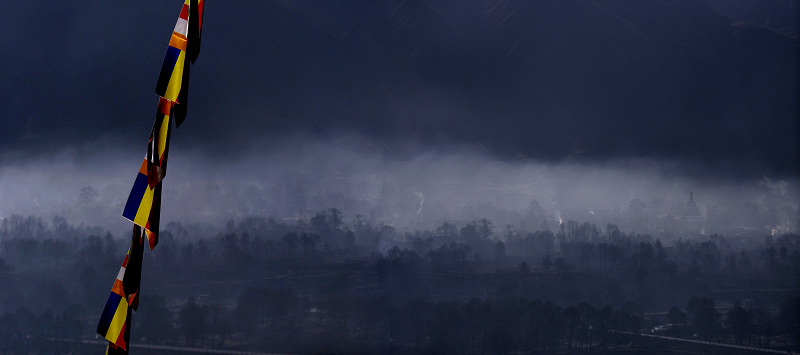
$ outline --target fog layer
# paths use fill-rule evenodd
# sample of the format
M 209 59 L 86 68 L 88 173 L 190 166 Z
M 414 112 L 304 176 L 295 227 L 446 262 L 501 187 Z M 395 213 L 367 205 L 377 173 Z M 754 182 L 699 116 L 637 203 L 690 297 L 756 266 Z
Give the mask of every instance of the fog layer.
M 522 156 L 512 160 L 500 160 L 480 146 L 458 146 L 447 149 L 418 151 L 406 146 L 402 155 L 383 142 L 350 135 L 323 140 L 293 136 L 267 142 L 241 153 L 238 159 L 222 158 L 173 146 L 162 202 L 162 221 L 219 224 L 229 219 L 257 216 L 293 221 L 306 220 L 322 209 L 337 208 L 343 211 L 348 222 L 358 213 L 376 222 L 402 229 L 434 228 L 444 221 L 467 222 L 477 218 L 491 218 L 498 227 L 509 223 L 528 230 L 538 229 L 543 219 L 556 224 L 567 219 L 604 223 L 613 222 L 629 230 L 657 232 L 658 226 L 630 223 L 632 200 L 644 202 L 644 210 L 637 212 L 655 218 L 672 218 L 684 215 L 691 193 L 702 218 L 727 215 L 728 220 L 705 232 L 729 232 L 733 228 L 755 228 L 764 234 L 771 231 L 794 232 L 798 224 L 798 181 L 763 176 L 759 179 L 741 180 L 708 179 L 691 173 L 699 167 L 673 161 L 636 159 L 606 161 L 602 164 L 583 162 L 578 154 L 556 163 L 544 163 Z M 128 230 L 128 223 L 120 216 L 140 162 L 140 156 L 119 150 L 89 155 L 71 151 L 48 158 L 7 165 L 0 169 L 0 218 L 12 215 L 64 216 L 71 223 L 101 226 L 115 232 Z M 179 130 L 173 141 L 180 142 Z

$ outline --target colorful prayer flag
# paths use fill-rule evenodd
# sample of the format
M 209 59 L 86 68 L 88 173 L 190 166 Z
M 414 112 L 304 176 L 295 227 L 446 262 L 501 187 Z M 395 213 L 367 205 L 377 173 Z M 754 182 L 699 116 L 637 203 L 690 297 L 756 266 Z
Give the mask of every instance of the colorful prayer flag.
M 155 121 L 150 136 L 148 143 L 147 153 L 138 173 L 123 212 L 123 216 L 141 227 L 145 228 L 151 250 L 156 246 L 160 219 L 161 183 L 166 174 L 167 161 L 171 131 L 172 103 L 164 98 L 159 98 L 159 103 Z
M 147 168 L 148 161 L 144 159 L 136 178 L 124 210 L 122 216 L 137 225 L 145 228 L 151 250 L 157 245 L 157 239 L 160 217 L 160 206 L 162 186 L 160 182 L 151 187 L 148 183 L 150 173 Z
M 173 31 L 157 83 L 156 94 L 169 100 L 175 102 L 177 99 L 181 85 L 187 45 L 188 25 L 190 0 L 186 0 Z
M 171 129 L 171 115 L 172 103 L 160 97 L 155 121 L 149 139 L 146 160 L 148 163 L 148 185 L 153 186 L 159 182 L 164 178 L 166 171 L 168 152 Z
M 188 100 L 188 88 L 191 64 L 195 61 L 199 53 L 202 24 L 203 0 L 185 0 L 180 14 L 172 35 L 156 86 L 156 94 L 177 104 L 174 110 L 177 128 L 184 120 L 186 115 Z
M 115 346 L 126 350 L 130 335 L 131 311 L 137 309 L 140 283 L 143 251 L 143 240 L 144 234 L 142 228 L 134 224 L 131 246 L 122 264 L 102 314 L 96 331 Z

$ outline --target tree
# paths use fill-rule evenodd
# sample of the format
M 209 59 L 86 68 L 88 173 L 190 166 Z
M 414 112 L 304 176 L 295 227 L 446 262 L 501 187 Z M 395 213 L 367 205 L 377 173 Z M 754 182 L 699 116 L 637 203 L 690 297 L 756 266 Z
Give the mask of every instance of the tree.
M 312 252 L 316 249 L 317 244 L 318 244 L 320 239 L 319 235 L 311 233 L 302 233 L 300 240 L 302 247 L 307 253 Z
M 463 239 L 468 242 L 474 242 L 478 240 L 477 224 L 474 221 L 469 223 L 460 229 L 460 234 Z
M 757 330 L 758 336 L 758 346 L 761 347 L 762 345 L 762 337 L 766 338 L 765 339 L 765 345 L 769 346 L 771 336 L 774 330 L 772 316 L 765 308 L 761 307 L 757 307 L 752 313 L 752 319 L 754 320 L 755 326 Z
M 343 224 L 343 214 L 341 210 L 334 208 L 330 208 L 329 211 L 329 215 L 328 222 L 332 230 L 337 230 L 341 228 Z
M 671 330 L 674 335 L 680 335 L 682 327 L 684 327 L 688 321 L 688 315 L 675 305 L 669 311 L 667 315 L 668 321 L 672 325 Z
M 567 342 L 570 349 L 574 348 L 573 347 L 573 341 L 577 337 L 577 333 L 580 325 L 580 311 L 577 307 L 570 305 L 562 311 L 561 315 L 564 320 L 566 324 L 567 336 Z
M 736 300 L 733 307 L 727 312 L 727 320 L 733 333 L 735 341 L 737 345 L 742 345 L 745 337 L 749 334 L 752 320 L 752 313 L 743 308 L 740 301 Z
M 452 237 L 456 235 L 457 235 L 458 231 L 457 227 L 453 224 L 448 222 L 444 222 L 442 225 L 436 228 L 435 233 L 437 236 Z
M 343 221 L 343 215 L 341 211 L 335 208 L 330 208 L 330 209 L 321 211 L 311 218 L 310 223 L 313 229 L 320 235 L 325 236 L 338 230 L 342 227 Z
M 165 344 L 168 340 L 173 338 L 174 328 L 173 323 L 172 314 L 166 306 L 166 301 L 164 297 L 159 295 L 142 295 L 140 304 L 136 313 L 137 321 L 133 323 L 137 326 L 136 334 L 145 338 L 148 343 L 155 344 Z
M 696 297 L 692 297 L 687 304 L 687 312 L 694 328 L 696 333 L 704 340 L 709 340 L 717 333 L 719 326 L 720 314 L 715 308 L 715 304 L 713 300 L 705 297 L 700 298 Z
M 470 241 L 479 241 L 488 240 L 493 233 L 493 224 L 491 220 L 484 218 L 480 218 L 482 219 L 472 221 L 460 230 L 462 236 L 465 240 Z
M 195 341 L 200 339 L 202 347 L 202 343 L 203 336 L 207 330 L 207 324 L 208 308 L 197 304 L 193 297 L 189 297 L 184 307 L 179 310 L 178 317 L 178 327 L 185 337 L 187 346 L 191 347 L 195 346 Z
M 510 224 L 506 224 L 503 231 L 503 235 L 504 235 L 507 241 L 514 241 L 518 236 L 519 238 L 519 232 L 516 227 L 515 225 Z
M 593 343 L 591 328 L 596 324 L 597 312 L 595 308 L 588 303 L 583 300 L 578 306 L 580 313 L 580 330 L 579 332 L 580 340 L 585 343 L 591 347 L 592 341 Z
M 227 336 L 230 332 L 230 325 L 229 316 L 220 303 L 213 303 L 208 307 L 210 315 L 210 328 L 211 332 L 212 348 L 216 347 L 216 337 L 219 336 L 219 346 L 223 347 Z
M 600 341 L 601 350 L 605 351 L 608 345 L 609 335 L 608 331 L 611 327 L 611 323 L 614 311 L 612 307 L 607 304 L 597 312 L 594 328 Z
M 58 326 L 56 323 L 56 317 L 52 309 L 48 308 L 38 316 L 35 321 L 36 327 L 33 329 L 37 331 L 33 335 L 43 338 L 53 338 L 58 336 L 57 331 Z
M 526 209 L 526 217 L 531 220 L 536 219 L 540 219 L 544 217 L 544 211 L 541 206 L 539 202 L 535 199 L 530 202 L 528 207 Z
M 354 218 L 352 223 L 356 233 L 361 233 L 363 232 L 369 227 L 366 219 L 363 215 L 359 214 L 356 214 Z
M 614 243 L 619 239 L 622 234 L 619 229 L 615 224 L 608 223 L 606 226 L 606 238 L 610 243 Z
M 620 312 L 624 326 L 624 329 L 630 332 L 639 333 L 643 325 L 643 312 L 641 307 L 637 302 L 627 301 L 623 306 Z
M 321 211 L 311 218 L 310 222 L 312 229 L 316 234 L 320 235 L 324 243 L 325 248 L 341 247 L 345 244 L 343 226 L 343 215 L 341 211 L 335 208 L 329 208 L 331 209 Z

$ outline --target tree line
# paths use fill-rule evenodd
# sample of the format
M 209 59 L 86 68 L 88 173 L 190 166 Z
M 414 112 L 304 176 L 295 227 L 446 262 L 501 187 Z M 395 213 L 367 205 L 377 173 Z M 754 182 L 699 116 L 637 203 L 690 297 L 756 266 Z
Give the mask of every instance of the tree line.
M 165 225 L 157 250 L 145 254 L 141 310 L 134 315 L 134 335 L 146 343 L 306 352 L 301 348 L 285 348 L 283 344 L 307 344 L 313 352 L 370 349 L 404 352 L 436 352 L 447 348 L 459 352 L 560 351 L 566 349 L 603 349 L 624 344 L 616 337 L 665 324 L 664 331 L 672 335 L 763 346 L 774 346 L 798 341 L 796 280 L 800 271 L 800 235 L 764 236 L 760 241 L 742 240 L 737 235 L 687 235 L 664 241 L 646 234 L 626 233 L 610 222 L 603 229 L 594 224 L 567 220 L 551 229 L 546 221 L 533 232 L 511 224 L 498 229 L 489 218 L 481 218 L 466 222 L 444 221 L 434 229 L 402 230 L 357 215 L 348 221 L 342 210 L 327 209 L 293 223 L 253 216 L 225 223 L 216 234 L 202 235 L 195 226 L 173 222 Z M 23 325 L 21 313 L 73 315 L 82 308 L 83 336 L 89 336 L 124 254 L 126 237 L 118 239 L 101 229 L 69 225 L 58 216 L 49 223 L 38 217 L 13 216 L 0 224 L 0 312 L 10 324 Z M 554 329 L 536 329 L 534 319 L 553 319 Z M 742 286 L 721 296 L 718 290 L 727 284 Z M 228 285 L 224 291 L 215 291 L 211 285 Z M 18 334 L 22 327 L 2 334 Z

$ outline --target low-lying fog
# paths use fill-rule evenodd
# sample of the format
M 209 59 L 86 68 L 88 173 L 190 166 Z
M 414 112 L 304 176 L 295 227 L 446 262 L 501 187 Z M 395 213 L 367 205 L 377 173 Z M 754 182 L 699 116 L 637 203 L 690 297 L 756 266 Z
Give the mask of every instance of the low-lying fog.
M 674 161 L 639 159 L 587 162 L 578 154 L 556 163 L 544 163 L 523 155 L 513 159 L 498 159 L 478 145 L 424 151 L 396 153 L 386 144 L 355 137 L 340 137 L 323 141 L 297 136 L 267 143 L 237 155 L 211 156 L 174 147 L 179 132 L 174 136 L 162 202 L 162 227 L 172 221 L 218 225 L 226 220 L 255 215 L 291 221 L 310 218 L 319 210 L 335 207 L 343 211 L 348 222 L 358 213 L 374 222 L 393 226 L 399 230 L 432 229 L 446 221 L 465 223 L 477 218 L 488 218 L 494 221 L 498 234 L 503 225 L 512 224 L 527 230 L 539 229 L 540 225 L 524 225 L 523 218 L 534 213 L 538 219 L 556 222 L 569 219 L 605 224 L 612 221 L 627 230 L 650 232 L 657 227 L 630 224 L 628 216 L 634 212 L 654 218 L 674 218 L 684 214 L 691 194 L 705 223 L 702 233 L 756 230 L 761 234 L 774 232 L 796 232 L 800 219 L 797 181 L 764 177 L 756 179 L 728 179 L 711 171 L 702 174 L 703 164 L 697 163 L 691 167 Z M 7 165 L 0 168 L 0 219 L 13 215 L 64 216 L 69 223 L 101 226 L 117 235 L 126 235 L 129 225 L 121 214 L 142 157 L 119 149 L 108 149 L 92 155 L 71 151 Z M 632 200 L 644 202 L 643 209 L 632 212 Z M 716 224 L 707 223 L 715 216 Z

